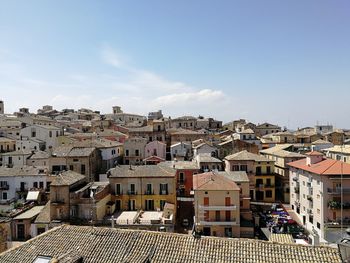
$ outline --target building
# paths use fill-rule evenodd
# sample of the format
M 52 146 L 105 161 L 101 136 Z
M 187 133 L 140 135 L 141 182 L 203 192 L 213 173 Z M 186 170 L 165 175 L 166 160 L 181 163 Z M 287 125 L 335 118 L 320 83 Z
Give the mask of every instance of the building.
M 324 134 L 325 140 L 326 140 L 334 144 L 335 145 L 341 145 L 343 144 L 345 139 L 345 135 L 343 131 L 331 131 L 333 132 L 326 133 Z
M 22 125 L 23 124 L 19 121 L 15 119 L 7 119 L 3 120 L 0 120 L 0 136 L 2 137 L 6 137 L 14 139 L 20 139 L 20 133 Z
M 297 139 L 296 135 L 291 132 L 287 131 L 282 131 L 284 132 L 279 132 L 271 134 L 272 141 L 278 144 L 295 143 L 297 143 Z
M 201 171 L 201 172 L 214 171 L 222 171 L 223 169 L 223 163 L 221 160 L 214 157 L 210 154 L 206 153 L 202 153 L 195 156 L 195 160 L 194 160 L 197 164 Z
M 183 116 L 171 120 L 171 127 L 174 128 L 180 128 L 194 130 L 196 129 L 197 118 L 192 116 Z
M 210 173 L 205 173 L 194 175 L 193 182 L 194 198 L 195 220 L 195 231 L 201 233 L 206 236 L 235 237 L 240 237 L 240 189 L 235 182 L 218 173 L 208 172 Z
M 170 142 L 169 140 L 170 145 L 180 142 L 183 142 L 190 143 L 193 141 L 200 139 L 208 139 L 208 134 L 207 134 L 202 131 L 196 131 L 188 129 L 178 128 L 180 129 L 175 129 L 169 130 L 167 131 L 169 138 Z
M 323 151 L 329 159 L 330 158 L 336 160 L 345 162 L 350 164 L 350 145 L 335 145 L 335 146 L 325 149 L 323 149 Z
M 155 112 L 149 112 L 148 115 L 148 120 L 158 120 L 163 118 L 162 110 L 159 110 Z
M 240 140 L 235 139 L 231 138 L 217 144 L 218 150 L 218 157 L 223 160 L 225 156 L 233 154 L 245 150 L 252 153 L 258 154 L 259 152 L 259 147 L 258 145 L 247 142 Z
M 317 140 L 311 143 L 311 151 L 321 151 L 325 149 L 330 148 L 334 146 L 334 144 L 330 142 L 325 140 L 320 139 L 318 140 Z
M 231 237 L 254 237 L 254 231 L 252 221 L 252 213 L 250 209 L 249 184 L 249 180 L 245 172 L 214 172 L 210 172 L 194 175 L 193 181 L 194 197 L 195 221 L 195 230 L 207 235 Z
M 58 127 L 47 125 L 33 125 L 22 128 L 20 134 L 21 138 L 34 139 L 39 140 L 45 142 L 45 149 L 48 149 L 53 148 L 57 146 L 57 139 L 58 137 L 63 135 L 63 131 Z M 34 150 L 36 149 L 32 149 L 30 150 Z
M 292 144 L 279 144 L 275 146 L 261 151 L 260 152 L 262 155 L 273 162 L 274 162 L 274 168 L 276 187 L 275 186 L 276 194 L 276 200 L 280 200 L 286 203 L 289 203 L 290 197 L 290 188 L 289 171 L 289 167 L 287 164 L 294 161 L 305 158 L 305 156 L 299 153 L 293 151 L 294 149 Z
M 155 120 L 149 125 L 140 127 L 130 128 L 129 127 L 128 133 L 130 138 L 137 137 L 141 137 L 147 139 L 148 142 L 155 141 L 165 141 L 165 124 L 163 121 L 159 120 Z
M 339 227 L 342 223 L 346 226 L 350 224 L 348 219 L 350 216 L 350 195 L 349 197 L 350 182 L 347 178 L 350 178 L 350 164 L 335 160 L 325 158 L 320 152 L 309 152 L 304 159 L 288 163 L 290 167 L 290 185 L 293 190 L 291 192 L 290 203 L 296 214 L 307 230 L 311 233 L 310 237 L 313 244 L 317 244 L 327 242 L 327 238 L 328 226 Z M 343 193 L 343 201 L 341 204 L 341 193 Z
M 200 143 L 200 144 L 193 147 L 193 156 L 195 157 L 200 154 L 205 154 L 215 157 L 219 156 L 218 155 L 218 149 L 214 146 L 207 144 L 209 143 L 204 142 L 202 143 Z
M 51 181 L 47 171 L 43 169 L 30 166 L 23 166 L 25 167 L 8 168 L 0 167 L 0 203 L 4 204 L 13 202 L 13 201 L 24 198 L 30 190 L 38 190 L 42 192 L 45 192 L 49 186 Z
M 338 249 L 324 246 L 307 246 L 281 243 L 247 239 L 233 239 L 209 237 L 197 238 L 191 235 L 136 230 L 64 225 L 51 230 L 36 238 L 26 242 L 15 248 L 0 254 L 0 261 L 12 263 L 19 262 L 76 262 L 93 263 L 116 262 L 165 262 L 169 263 L 182 262 L 194 263 L 203 261 L 228 263 L 239 262 L 245 263 L 254 262 L 283 262 L 287 263 L 304 262 L 341 263 L 342 259 Z
M 0 153 L 4 153 L 14 151 L 16 150 L 16 140 L 7 138 L 5 137 L 0 137 Z
M 190 143 L 183 142 L 180 142 L 173 144 L 170 146 L 170 150 L 171 160 L 175 160 L 174 159 L 181 161 L 187 160 L 191 159 L 192 155 L 192 147 Z
M 250 196 L 253 200 L 267 202 L 275 202 L 275 181 L 274 166 L 274 162 L 261 155 L 251 153 L 247 151 L 242 151 L 231 155 L 224 157 L 225 165 L 225 171 L 244 171 L 247 173 L 250 183 Z
M 2 100 L 0 100 L 0 114 L 4 114 L 4 101 Z
M 249 143 L 257 145 L 260 149 L 261 147 L 261 142 L 256 136 L 253 130 L 251 129 L 244 129 L 244 130 L 234 133 L 233 136 L 234 140 L 240 140 Z
M 140 137 L 135 137 L 133 138 L 129 138 L 125 141 L 124 146 L 124 164 L 128 165 L 130 164 L 131 165 L 142 164 L 143 160 L 145 157 L 145 148 L 147 143 L 147 139 Z
M 145 165 L 141 166 L 121 165 L 112 169 L 107 173 L 111 187 L 112 196 L 112 200 L 115 204 L 116 211 L 152 211 L 163 210 L 165 203 L 176 204 L 176 170 L 158 165 Z
M 281 131 L 281 127 L 268 123 L 262 123 L 264 124 L 260 124 L 255 127 L 255 133 L 256 135 L 261 137 L 261 136 L 269 134 L 276 133 Z
M 314 131 L 319 134 L 321 134 L 333 132 L 333 126 L 328 124 L 329 125 L 317 125 L 314 127 Z
M 167 159 L 166 158 L 166 144 L 162 142 L 158 141 L 152 141 L 148 143 L 147 143 L 145 147 L 145 158 L 148 158 L 154 156 L 154 157 L 158 157 L 163 160 Z
M 26 165 L 27 163 L 27 159 L 33 154 L 31 151 L 27 150 L 17 150 L 19 151 L 14 151 L 0 154 L 1 161 L 1 165 L 5 167 L 10 167 L 8 168 L 17 167 L 22 167 Z
M 77 208 L 71 205 L 72 198 L 76 191 L 81 188 L 87 184 L 87 180 L 85 176 L 72 171 L 67 171 L 61 173 L 57 175 L 53 181 L 50 186 L 50 220 L 56 220 L 65 222 L 69 222 L 71 218 L 75 216 L 76 209 Z

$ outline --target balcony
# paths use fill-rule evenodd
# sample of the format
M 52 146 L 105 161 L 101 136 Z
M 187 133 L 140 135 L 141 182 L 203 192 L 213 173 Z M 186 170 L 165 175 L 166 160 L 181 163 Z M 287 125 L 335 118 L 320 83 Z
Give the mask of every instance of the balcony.
M 198 206 L 199 210 L 210 211 L 233 211 L 237 209 L 237 206 L 233 205 L 227 206 L 206 206 L 200 205 Z
M 338 188 L 328 188 L 327 190 L 328 194 L 340 195 L 341 193 L 341 189 L 340 187 Z M 342 190 L 343 194 L 350 194 L 350 188 L 348 187 L 343 187 Z
M 121 189 L 120 191 L 116 191 L 115 195 L 117 195 L 115 196 L 123 195 L 123 191 Z
M 128 190 L 127 193 L 129 195 L 137 195 L 137 191 Z
M 200 220 L 199 225 L 206 226 L 239 226 L 239 222 L 238 224 L 237 221 L 227 221 L 219 220 L 221 221 L 216 221 L 216 219 L 207 219 L 202 221 L 201 222 Z
M 9 190 L 9 185 L 5 184 L 0 186 L 0 190 Z
M 301 193 L 300 192 L 300 188 L 301 187 L 298 186 L 294 187 L 294 192 L 297 194 Z
M 314 214 L 313 213 L 312 209 L 307 209 L 307 213 L 310 215 Z
M 186 180 L 187 179 L 180 179 L 176 181 L 178 182 L 177 183 L 181 185 L 181 184 L 185 184 Z
M 273 188 L 275 186 L 272 184 L 265 184 L 265 188 Z
M 160 190 L 159 195 L 168 195 L 168 193 L 169 195 L 168 190 Z
M 51 203 L 53 205 L 61 205 L 65 204 L 64 200 L 58 200 L 60 199 L 56 200 L 52 200 Z
M 312 195 L 307 195 L 307 200 L 312 201 L 313 201 L 313 199 Z
M 332 200 L 328 202 L 328 206 L 329 208 L 334 210 L 343 208 L 344 209 L 350 209 L 350 204 L 349 202 L 343 203 L 343 206 L 341 206 L 341 202 L 337 201 L 334 201 Z
M 297 177 L 293 177 L 293 179 L 292 180 L 296 182 L 300 181 L 299 180 L 299 178 Z
M 16 192 L 27 192 L 28 190 L 28 188 L 27 187 L 21 188 L 23 187 L 19 188 L 16 188 Z
M 154 195 L 154 191 L 150 190 L 146 190 L 144 194 L 147 195 Z

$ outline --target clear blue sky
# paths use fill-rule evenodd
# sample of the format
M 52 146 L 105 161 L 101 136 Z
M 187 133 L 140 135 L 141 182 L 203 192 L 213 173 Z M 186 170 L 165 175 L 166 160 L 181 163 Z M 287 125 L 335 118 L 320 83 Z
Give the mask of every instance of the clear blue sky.
M 186 114 L 211 116 L 227 121 L 237 118 L 246 118 L 254 122 L 269 121 L 294 128 L 328 122 L 340 128 L 350 128 L 350 1 L 297 0 L 289 1 L 272 0 L 212 1 L 197 0 L 157 1 L 24 1 L 0 1 L 0 97 L 5 100 L 7 112 L 13 112 L 21 106 L 28 106 L 33 113 L 44 104 L 52 104 L 56 109 L 88 107 L 108 113 L 113 105 L 121 105 L 124 111 L 145 114 L 149 111 L 162 109 L 165 115 L 177 116 Z

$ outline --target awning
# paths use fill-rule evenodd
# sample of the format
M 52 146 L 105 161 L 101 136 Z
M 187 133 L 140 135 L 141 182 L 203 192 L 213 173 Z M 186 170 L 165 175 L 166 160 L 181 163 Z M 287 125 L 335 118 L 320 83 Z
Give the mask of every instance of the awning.
M 39 191 L 28 191 L 27 198 L 26 196 L 26 201 L 37 201 L 39 196 Z

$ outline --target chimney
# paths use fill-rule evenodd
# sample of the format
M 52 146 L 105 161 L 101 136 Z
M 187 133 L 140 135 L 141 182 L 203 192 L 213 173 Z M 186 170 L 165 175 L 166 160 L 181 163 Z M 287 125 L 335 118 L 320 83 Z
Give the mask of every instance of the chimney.
M 310 166 L 311 165 L 321 162 L 323 159 L 323 154 L 319 152 L 315 151 L 311 151 L 313 152 L 309 152 L 304 155 L 308 156 L 306 158 L 306 165 Z

